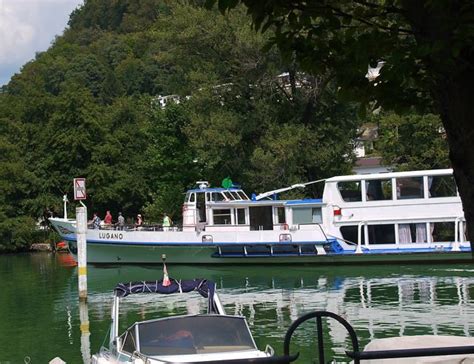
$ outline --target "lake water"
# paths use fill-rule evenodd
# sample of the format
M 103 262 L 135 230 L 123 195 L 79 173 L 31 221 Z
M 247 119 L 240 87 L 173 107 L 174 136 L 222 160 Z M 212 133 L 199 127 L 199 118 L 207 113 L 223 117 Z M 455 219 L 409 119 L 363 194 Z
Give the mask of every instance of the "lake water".
M 245 315 L 259 347 L 264 350 L 266 344 L 270 344 L 281 355 L 284 335 L 291 322 L 303 314 L 313 310 L 328 310 L 341 315 L 353 325 L 363 346 L 372 339 L 391 336 L 425 334 L 442 334 L 468 336 L 474 335 L 474 265 L 427 265 L 351 267 L 279 266 L 254 267 L 224 266 L 168 266 L 169 276 L 183 279 L 205 278 L 214 280 L 227 313 Z M 88 267 L 88 287 L 89 295 L 87 307 L 91 336 L 81 338 L 77 284 L 77 268 L 64 266 L 65 254 L 36 253 L 0 256 L 0 364 L 45 363 L 57 356 L 69 363 L 83 363 L 83 355 L 97 352 L 104 341 L 109 328 L 112 291 L 116 283 L 137 280 L 154 280 L 162 278 L 162 267 L 117 266 L 104 268 Z M 158 301 L 143 295 L 125 302 L 123 319 L 130 323 L 160 315 L 202 312 L 205 302 L 195 295 L 160 296 Z M 343 360 L 343 349 L 350 349 L 349 338 L 342 326 L 332 321 L 326 325 L 325 341 L 331 345 L 329 351 L 339 360 Z M 295 337 L 295 349 L 303 353 L 299 364 L 312 362 L 312 353 L 316 352 L 314 328 L 306 323 Z

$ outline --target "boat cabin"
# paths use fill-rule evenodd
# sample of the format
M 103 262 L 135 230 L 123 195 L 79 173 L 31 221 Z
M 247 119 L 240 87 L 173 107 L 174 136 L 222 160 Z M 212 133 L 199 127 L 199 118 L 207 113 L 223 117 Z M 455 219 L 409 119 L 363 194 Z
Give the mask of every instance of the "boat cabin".
M 361 240 L 364 245 L 382 244 L 395 245 L 465 241 L 464 228 L 464 215 L 461 202 L 454 179 L 452 169 L 369 174 L 365 175 L 338 176 L 326 180 L 322 199 L 327 203 L 328 212 L 325 224 L 330 229 L 329 233 L 341 236 L 348 241 L 357 242 Z
M 319 224 L 323 222 L 322 213 L 323 200 L 317 199 L 295 200 L 278 200 L 275 195 L 266 199 L 258 200 L 250 199 L 242 189 L 234 187 L 226 188 L 211 188 L 207 182 L 198 182 L 199 188 L 189 190 L 186 194 L 183 206 L 183 230 L 215 230 L 224 231 L 287 230 L 292 227 L 296 229 L 303 224 Z

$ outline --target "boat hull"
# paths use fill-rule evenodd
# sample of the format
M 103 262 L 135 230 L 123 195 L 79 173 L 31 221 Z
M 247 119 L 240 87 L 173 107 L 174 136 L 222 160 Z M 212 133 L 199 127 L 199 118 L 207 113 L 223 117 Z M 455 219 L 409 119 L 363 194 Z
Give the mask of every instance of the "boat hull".
M 450 244 L 425 247 L 414 244 L 399 249 L 378 247 L 374 249 L 363 249 L 358 255 L 354 246 L 348 246 L 336 238 L 326 238 L 318 230 L 304 231 L 276 231 L 263 233 L 258 231 L 242 233 L 214 232 L 210 231 L 200 232 L 159 232 L 108 230 L 92 230 L 87 231 L 87 259 L 89 264 L 160 264 L 165 256 L 168 263 L 179 264 L 315 264 L 319 265 L 356 264 L 408 263 L 443 262 L 472 262 L 472 256 L 468 243 L 463 243 L 459 251 L 454 251 Z M 64 240 L 68 242 L 69 249 L 74 256 L 78 253 L 75 232 L 75 222 L 58 219 L 52 222 Z
M 349 253 L 330 253 L 323 255 L 315 255 L 291 253 L 270 256 L 261 254 L 253 254 L 234 256 L 229 255 L 225 256 L 218 254 L 219 249 L 215 245 L 199 246 L 168 246 L 164 245 L 159 246 L 87 243 L 88 264 L 162 264 L 162 258 L 166 257 L 166 262 L 177 264 L 295 264 L 337 265 L 342 264 L 382 264 L 387 262 L 396 263 L 426 263 L 431 262 L 444 263 L 463 262 L 467 263 L 474 262 L 470 251 L 453 252 L 449 251 L 386 253 L 365 253 L 361 254 Z M 75 256 L 75 242 L 70 242 L 71 250 Z

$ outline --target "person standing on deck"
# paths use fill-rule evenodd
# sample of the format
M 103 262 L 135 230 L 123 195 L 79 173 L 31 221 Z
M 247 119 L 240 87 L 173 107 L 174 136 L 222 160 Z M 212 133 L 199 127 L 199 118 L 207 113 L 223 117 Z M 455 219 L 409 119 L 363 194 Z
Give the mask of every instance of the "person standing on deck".
M 98 229 L 100 228 L 101 220 L 98 215 L 97 213 L 94 213 L 92 221 L 92 224 L 94 229 Z
M 135 226 L 137 230 L 141 230 L 141 228 L 143 224 L 143 219 L 141 214 L 138 214 L 137 217 L 136 221 Z
M 172 225 L 172 221 L 170 217 L 165 213 L 163 215 L 163 224 L 162 224 L 164 232 L 165 231 L 169 231 L 170 226 Z
M 125 221 L 124 217 L 123 217 L 121 212 L 118 213 L 118 217 L 117 224 L 118 230 L 123 230 L 124 228 Z
M 104 220 L 103 219 L 105 225 L 112 225 L 112 219 L 113 219 L 111 214 L 109 210 L 107 210 L 105 215 Z

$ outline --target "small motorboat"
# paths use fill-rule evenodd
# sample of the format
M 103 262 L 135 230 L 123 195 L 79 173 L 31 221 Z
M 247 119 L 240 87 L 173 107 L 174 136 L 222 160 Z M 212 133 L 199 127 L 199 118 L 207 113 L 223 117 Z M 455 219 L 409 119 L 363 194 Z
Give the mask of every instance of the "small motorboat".
M 215 283 L 206 279 L 180 280 L 168 278 L 166 274 L 163 280 L 120 283 L 114 288 L 114 297 L 112 309 L 112 321 L 110 331 L 109 348 L 102 347 L 98 354 L 92 355 L 92 364 L 127 363 L 143 364 L 168 363 L 196 363 L 201 362 L 216 363 L 289 363 L 292 358 L 274 355 L 274 350 L 269 346 L 263 351 L 259 350 L 254 341 L 245 317 L 226 314 L 217 294 Z M 207 314 L 195 314 L 158 318 L 134 323 L 122 333 L 119 332 L 119 309 L 121 300 L 130 295 L 141 294 L 182 294 L 191 292 L 197 292 L 207 299 Z

